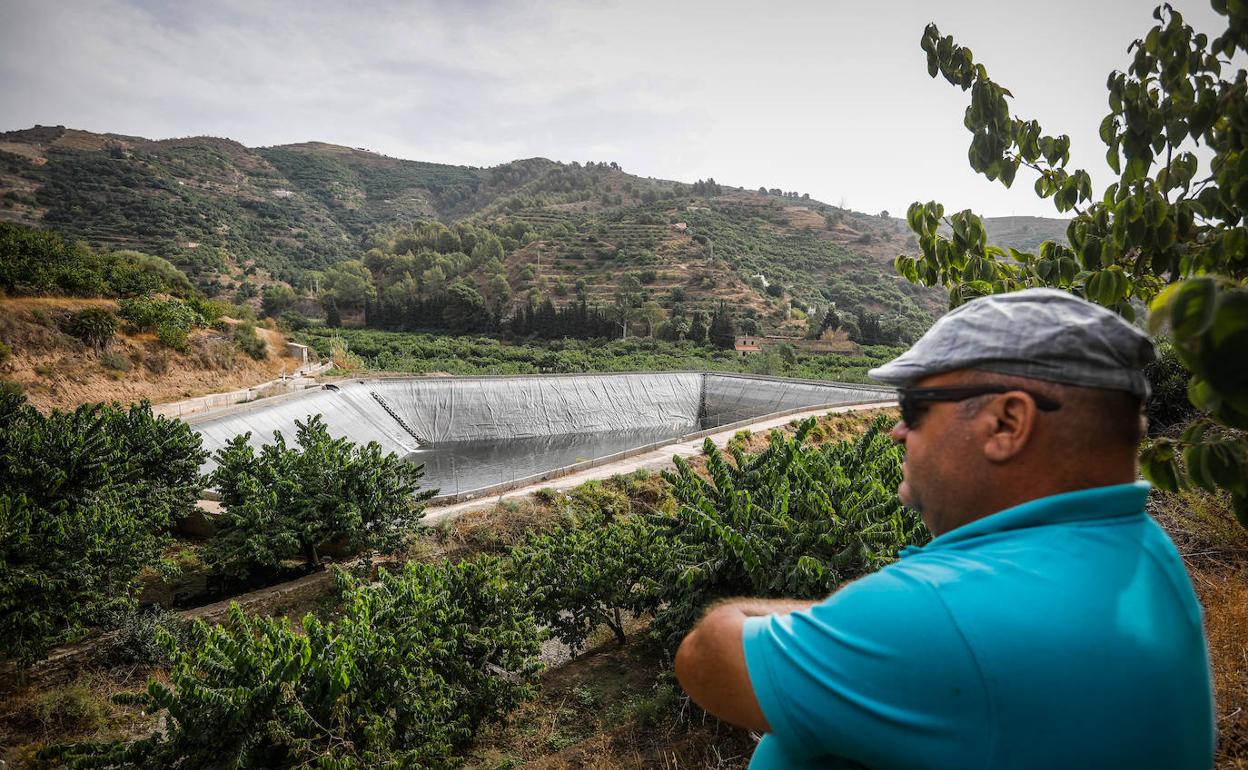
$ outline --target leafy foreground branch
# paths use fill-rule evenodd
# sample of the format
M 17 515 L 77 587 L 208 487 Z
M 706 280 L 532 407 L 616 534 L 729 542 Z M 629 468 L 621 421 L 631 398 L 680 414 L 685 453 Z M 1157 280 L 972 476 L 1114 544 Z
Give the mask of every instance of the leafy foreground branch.
M 929 24 L 921 41 L 930 72 L 972 95 L 963 121 L 973 136 L 968 157 L 974 170 L 1009 187 L 1021 165 L 1037 172 L 1036 195 L 1053 199 L 1059 212 L 1076 212 L 1067 229 L 1068 245 L 1045 241 L 1035 255 L 988 245 L 982 219 L 967 209 L 946 218 L 941 203 L 912 203 L 907 218 L 922 254 L 896 258 L 896 270 L 912 282 L 947 286 L 952 307 L 978 296 L 1042 285 L 1065 290 L 1134 319 L 1138 305 L 1150 303 L 1149 329 L 1155 334 L 1169 326 L 1175 352 L 1192 376 L 1187 395 L 1204 416 L 1178 439 L 1159 439 L 1144 449 L 1140 462 L 1146 477 L 1168 492 L 1187 486 L 1229 490 L 1239 521 L 1248 528 L 1248 334 L 1248 77 L 1234 58 L 1248 52 L 1248 7 L 1244 3 L 1213 0 L 1213 9 L 1226 19 L 1226 29 L 1214 39 L 1195 31 L 1168 3 L 1153 11 L 1158 24 L 1129 47 L 1134 56 L 1126 72 L 1111 72 L 1107 81 L 1109 112 L 1099 126 L 1107 163 L 1117 180 L 1095 197 L 1088 172 L 1068 169 L 1070 137 L 1044 135 L 1038 122 L 1010 115 L 1009 91 L 992 80 L 970 51 Z M 1209 153 L 1205 172 L 1193 150 L 1201 144 Z M 952 239 L 938 231 L 942 221 L 952 229 Z

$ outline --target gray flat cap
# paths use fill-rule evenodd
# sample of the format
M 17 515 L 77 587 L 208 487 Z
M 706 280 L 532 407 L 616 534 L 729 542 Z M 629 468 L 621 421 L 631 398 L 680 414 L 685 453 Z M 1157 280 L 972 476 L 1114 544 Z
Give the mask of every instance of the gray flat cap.
M 1059 290 L 1039 288 L 977 298 L 945 314 L 905 353 L 886 364 L 867 372 L 871 378 L 893 385 L 905 385 L 925 376 L 958 369 L 977 369 L 1085 387 L 1127 391 L 1143 399 L 1148 397 L 1149 385 L 1140 368 L 1155 358 L 1154 345 L 1144 332 L 1107 309 Z

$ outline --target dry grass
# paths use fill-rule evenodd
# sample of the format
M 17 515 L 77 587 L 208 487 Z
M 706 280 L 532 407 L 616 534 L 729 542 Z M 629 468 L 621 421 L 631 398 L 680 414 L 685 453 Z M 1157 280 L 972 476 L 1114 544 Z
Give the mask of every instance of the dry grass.
M 1248 565 L 1241 564 L 1234 570 L 1190 568 L 1204 611 L 1215 687 L 1218 734 L 1218 754 L 1217 767 L 1226 770 L 1245 770 L 1248 766 Z
M 294 361 L 281 355 L 284 339 L 274 331 L 258 329 L 269 345 L 271 356 L 263 362 L 238 354 L 232 343 L 219 332 L 201 329 L 190 334 L 191 351 L 184 355 L 162 345 L 152 333 L 128 334 L 121 330 L 103 351 L 94 349 L 59 331 L 57 319 L 86 307 L 116 308 L 112 299 L 0 298 L 0 341 L 10 346 L 14 355 L 0 366 L 0 379 L 20 386 L 34 406 L 45 411 L 55 408 L 69 409 L 86 402 L 147 400 L 158 403 L 250 386 L 272 379 L 295 368 Z M 115 366 L 122 360 L 131 362 L 128 371 Z
M 673 685 L 662 678 L 662 654 L 637 634 L 625 648 L 608 643 L 542 675 L 541 695 L 513 713 L 507 724 L 486 729 L 467 759 L 465 769 L 480 770 L 509 767 L 612 770 L 652 768 L 744 768 L 754 744 L 747 734 L 704 715 L 692 707 Z
M 46 746 L 60 743 L 139 738 L 156 728 L 156 718 L 142 715 L 136 710 L 114 704 L 110 697 L 117 692 L 142 689 L 149 671 L 115 675 L 99 672 L 81 673 L 73 682 L 52 686 L 33 686 L 19 692 L 7 694 L 0 701 L 0 757 L 11 766 L 19 768 L 51 768 L 59 765 L 36 760 L 36 752 Z
M 1222 770 L 1248 770 L 1248 532 L 1235 521 L 1226 496 L 1215 496 L 1198 490 L 1169 494 L 1154 494 L 1150 500 L 1150 511 L 1168 532 L 1182 555 L 1203 608 L 1213 676 L 1218 734 L 1217 769 Z

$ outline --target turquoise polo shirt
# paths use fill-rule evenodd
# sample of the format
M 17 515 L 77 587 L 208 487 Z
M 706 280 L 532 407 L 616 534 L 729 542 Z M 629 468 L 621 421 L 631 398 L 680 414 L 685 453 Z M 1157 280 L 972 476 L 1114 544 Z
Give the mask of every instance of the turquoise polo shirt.
M 1210 673 L 1200 607 L 1175 546 L 1143 509 L 1149 486 L 1143 482 L 1082 490 L 1034 500 L 959 527 L 920 547 L 907 548 L 897 562 L 847 585 L 809 610 L 747 619 L 743 633 L 745 657 L 753 689 L 772 730 L 760 741 L 749 768 L 998 769 L 1129 768 L 1133 770 L 1207 770 L 1212 764 L 1215 734 Z

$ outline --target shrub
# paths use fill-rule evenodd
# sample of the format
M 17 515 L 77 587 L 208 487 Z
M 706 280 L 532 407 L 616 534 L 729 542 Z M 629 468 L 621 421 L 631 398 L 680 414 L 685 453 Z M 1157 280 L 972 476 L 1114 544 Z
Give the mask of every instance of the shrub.
M 185 299 L 186 306 L 196 313 L 203 319 L 203 323 L 210 325 L 214 324 L 231 311 L 231 306 L 226 303 L 215 301 L 197 295 Z
M 191 767 L 269 768 L 314 766 L 325 768 L 450 768 L 483 722 L 497 719 L 532 694 L 541 637 L 518 586 L 505 578 L 495 561 L 429 565 L 410 563 L 397 575 L 382 570 L 375 586 L 337 574 L 345 597 L 341 615 L 325 624 L 308 614 L 299 633 L 286 620 L 249 617 L 233 605 L 226 625 L 211 627 L 198 621 L 185 645 L 161 635 L 175 662 L 167 685 L 152 680 L 146 691 L 122 698 L 151 712 L 166 712 L 166 729 L 138 742 L 66 746 L 49 753 L 70 763 L 144 768 Z
M 105 621 L 105 625 L 113 628 L 118 632 L 95 647 L 94 656 L 97 662 L 106 666 L 148 667 L 172 663 L 167 644 L 162 643 L 162 635 L 168 635 L 174 643 L 181 644 L 189 639 L 189 624 L 181 619 L 177 614 L 158 606 L 136 610 L 127 608 Z
M 573 512 L 590 515 L 601 514 L 607 521 L 627 515 L 631 509 L 630 500 L 624 492 L 608 487 L 599 481 L 590 481 L 576 487 L 568 493 L 567 499 Z
M 67 686 L 56 688 L 40 694 L 21 709 L 26 721 L 34 723 L 38 732 L 44 735 L 62 736 L 70 734 L 91 732 L 103 725 L 110 713 L 109 705 L 85 682 L 76 682 Z
M 131 371 L 132 365 L 130 359 L 125 355 L 117 351 L 107 351 L 100 355 L 100 365 L 107 370 L 123 373 Z
M 234 327 L 232 336 L 236 346 L 246 354 L 256 360 L 265 360 L 268 356 L 268 350 L 266 342 L 258 335 L 254 326 L 249 323 L 239 323 Z
M 12 356 L 13 352 L 12 347 L 4 342 L 0 342 L 0 365 L 7 363 Z
M 279 326 L 290 331 L 300 331 L 307 328 L 312 324 L 308 317 L 297 311 L 290 310 L 282 313 L 278 321 Z
M 65 320 L 63 328 L 66 333 L 93 347 L 101 348 L 111 340 L 117 331 L 117 318 L 113 313 L 102 308 L 91 307 L 75 312 Z
M 231 343 L 223 340 L 215 339 L 208 339 L 197 349 L 197 357 L 201 366 L 212 369 L 229 370 L 233 368 L 238 352 L 237 348 Z
M 560 493 L 555 489 L 548 487 L 544 487 L 533 492 L 535 499 L 544 504 L 550 505 L 556 502 L 560 497 Z
M 1158 358 L 1144 367 L 1144 371 L 1152 392 L 1147 404 L 1147 414 L 1150 433 L 1163 432 L 1167 429 L 1187 422 L 1197 414 L 1188 396 L 1188 387 L 1192 376 L 1179 358 L 1171 344 L 1163 343 L 1158 345 Z
M 119 303 L 119 314 L 135 331 L 153 331 L 164 345 L 184 353 L 189 350 L 188 335 L 193 328 L 206 326 L 205 319 L 188 305 L 178 300 L 165 300 L 153 298 L 122 299 Z
M 333 542 L 354 553 L 364 549 L 392 552 L 399 549 L 423 514 L 423 503 L 437 491 L 416 492 L 424 467 L 411 465 L 393 453 L 384 455 L 375 441 L 363 446 L 331 437 L 319 414 L 297 422 L 296 448 L 289 448 L 283 435 L 276 431 L 273 443 L 264 445 L 258 455 L 249 444 L 250 433 L 235 438 L 213 456 L 218 465 L 209 482 L 220 491 L 224 509 L 205 554 L 206 561 L 230 575 L 242 577 L 257 569 L 276 568 L 282 559 L 302 557 L 309 568 L 320 564 L 319 549 Z

